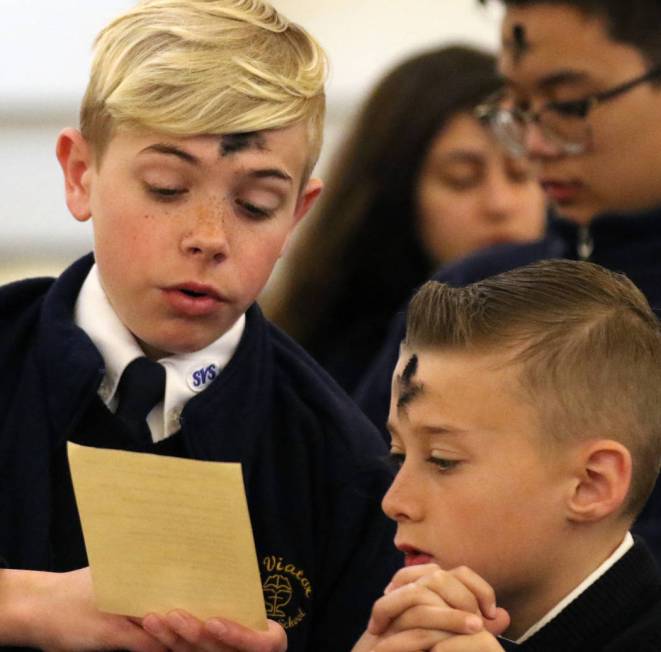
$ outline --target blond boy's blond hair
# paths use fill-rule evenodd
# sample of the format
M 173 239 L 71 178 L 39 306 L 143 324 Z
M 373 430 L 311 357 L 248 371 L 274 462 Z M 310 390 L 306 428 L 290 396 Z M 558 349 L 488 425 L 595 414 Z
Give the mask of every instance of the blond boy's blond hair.
M 621 442 L 632 452 L 633 474 L 627 502 L 621 513 L 631 519 L 641 510 L 654 486 L 661 466 L 661 327 L 645 297 L 627 277 L 591 263 L 565 260 L 549 260 L 506 272 L 462 288 L 455 288 L 433 281 L 426 283 L 413 298 L 407 314 L 406 345 L 413 348 L 462 350 L 509 355 L 512 364 L 520 365 L 519 384 L 511 389 L 537 409 L 543 441 L 548 449 L 571 440 L 606 437 Z
M 135 8 L 116 18 L 97 36 L 90 80 L 81 108 L 81 132 L 93 146 L 98 162 L 117 128 L 145 130 L 177 136 L 240 133 L 282 128 L 301 122 L 307 124 L 310 153 L 307 174 L 311 172 L 321 147 L 325 102 L 324 87 L 327 65 L 325 54 L 316 41 L 301 27 L 290 22 L 262 0 L 143 0 Z

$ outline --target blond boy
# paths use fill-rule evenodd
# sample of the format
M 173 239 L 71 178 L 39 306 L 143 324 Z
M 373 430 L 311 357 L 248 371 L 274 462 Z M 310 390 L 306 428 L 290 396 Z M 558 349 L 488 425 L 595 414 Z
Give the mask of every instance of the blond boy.
M 420 650 L 440 652 L 516 649 L 544 652 L 599 650 L 630 652 L 661 649 L 661 576 L 646 545 L 628 532 L 655 484 L 661 461 L 661 329 L 644 297 L 627 278 L 590 263 L 549 261 L 514 270 L 458 290 L 430 281 L 414 297 L 407 316 L 407 331 L 394 377 L 389 422 L 398 475 L 383 501 L 384 510 L 397 524 L 396 546 L 406 555 L 407 567 L 396 575 L 385 596 L 376 603 L 368 632 L 354 651 L 404 652 Z
M 64 129 L 57 142 L 57 155 L 64 173 L 67 205 L 77 221 L 93 221 L 95 253 L 76 262 L 57 279 L 26 280 L 0 289 L 0 557 L 0 644 L 48 649 L 211 650 L 336 650 L 349 647 L 363 626 L 371 604 L 399 564 L 390 529 L 377 507 L 389 476 L 375 461 L 383 452 L 380 439 L 346 397 L 303 351 L 265 320 L 254 302 L 294 229 L 320 193 L 321 183 L 310 176 L 319 152 L 324 110 L 325 57 L 315 40 L 260 0 L 145 0 L 110 24 L 99 36 L 89 85 L 81 108 L 81 129 Z M 203 623 L 183 611 L 148 615 L 140 621 L 99 613 L 93 605 L 90 576 L 65 454 L 66 440 L 97 446 L 242 463 L 270 625 L 267 632 L 254 632 L 219 618 Z

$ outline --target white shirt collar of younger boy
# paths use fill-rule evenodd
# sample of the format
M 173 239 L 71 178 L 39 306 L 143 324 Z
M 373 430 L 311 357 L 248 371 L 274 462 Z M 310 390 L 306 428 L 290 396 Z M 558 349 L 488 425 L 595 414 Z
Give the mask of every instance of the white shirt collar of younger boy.
M 245 327 L 245 315 L 242 315 L 228 332 L 202 350 L 192 353 L 171 355 L 157 360 L 166 369 L 166 386 L 164 399 L 149 414 L 147 419 L 154 443 L 162 440 L 180 430 L 180 415 L 187 402 L 213 382 L 230 360 L 237 348 Z M 93 265 L 80 290 L 74 310 L 74 322 L 86 332 L 99 351 L 105 363 L 105 374 L 98 391 L 99 396 L 110 410 L 114 412 L 117 406 L 117 388 L 122 374 L 127 365 L 135 359 L 145 355 L 136 339 L 121 321 L 111 305 L 101 285 L 97 266 Z
M 545 626 L 611 568 L 634 544 L 634 540 L 630 532 L 627 532 L 622 542 L 608 558 L 603 563 L 541 619 L 533 625 L 518 639 L 514 642 L 521 644 L 528 639 Z

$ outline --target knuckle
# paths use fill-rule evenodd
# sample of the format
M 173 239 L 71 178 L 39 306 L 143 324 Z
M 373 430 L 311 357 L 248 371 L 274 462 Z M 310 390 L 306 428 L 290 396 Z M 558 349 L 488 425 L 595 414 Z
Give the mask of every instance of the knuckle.
M 394 575 L 392 579 L 392 582 L 396 583 L 404 580 L 404 578 L 408 577 L 408 570 L 406 567 L 397 571 Z
M 454 569 L 455 575 L 456 574 L 461 577 L 465 577 L 473 574 L 472 570 L 467 566 L 466 565 L 462 565 Z

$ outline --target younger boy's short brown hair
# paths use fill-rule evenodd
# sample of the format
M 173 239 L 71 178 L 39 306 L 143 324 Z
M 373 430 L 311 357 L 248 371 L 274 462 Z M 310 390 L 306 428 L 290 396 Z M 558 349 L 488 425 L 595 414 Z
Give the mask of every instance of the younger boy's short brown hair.
M 408 309 L 405 347 L 413 349 L 443 349 L 505 354 L 513 363 L 522 365 L 517 392 L 538 410 L 541 431 L 548 446 L 574 438 L 604 437 L 618 441 L 630 450 L 633 461 L 632 485 L 622 514 L 633 519 L 642 508 L 655 483 L 661 464 L 661 330 L 657 319 L 644 296 L 628 278 L 591 263 L 562 260 L 550 260 L 509 271 L 462 288 L 455 288 L 433 281 L 428 282 L 417 292 Z
M 309 160 L 307 174 L 311 172 L 321 147 L 325 103 L 324 86 L 327 66 L 325 54 L 316 41 L 301 27 L 290 22 L 268 4 L 259 0 L 142 0 L 136 7 L 112 21 L 98 36 L 89 84 L 81 108 L 81 132 L 94 148 L 98 163 L 116 128 L 127 127 L 178 136 L 238 133 L 281 128 L 303 121 L 308 127 Z

